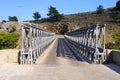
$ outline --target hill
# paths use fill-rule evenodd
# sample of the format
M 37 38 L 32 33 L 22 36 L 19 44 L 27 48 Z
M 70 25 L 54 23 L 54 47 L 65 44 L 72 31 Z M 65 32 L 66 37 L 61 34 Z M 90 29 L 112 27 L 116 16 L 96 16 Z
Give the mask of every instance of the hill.
M 88 25 L 92 25 L 99 24 L 101 25 L 106 24 L 106 33 L 107 37 L 106 35 L 107 41 L 108 42 L 113 42 L 112 35 L 118 33 L 120 33 L 120 22 L 115 20 L 111 17 L 111 14 L 117 9 L 113 8 L 108 8 L 107 10 L 106 8 L 104 14 L 97 14 L 97 12 L 96 11 L 90 12 L 79 13 L 67 15 L 66 14 L 63 20 L 60 22 L 68 23 L 69 25 L 73 25 L 69 28 L 72 30 L 82 27 L 84 27 Z

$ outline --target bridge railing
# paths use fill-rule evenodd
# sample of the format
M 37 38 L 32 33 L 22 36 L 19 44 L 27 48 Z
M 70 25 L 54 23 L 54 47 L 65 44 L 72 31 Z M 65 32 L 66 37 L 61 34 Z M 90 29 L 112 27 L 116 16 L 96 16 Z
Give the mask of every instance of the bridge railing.
M 101 63 L 105 62 L 106 58 L 106 54 L 105 43 L 106 39 L 105 41 L 105 26 L 107 25 L 95 25 L 93 26 L 85 27 L 75 30 L 71 32 L 66 33 L 64 36 L 67 41 L 71 44 L 76 47 L 79 52 L 89 58 L 92 62 L 97 63 Z
M 37 27 L 33 25 L 23 25 L 22 28 L 22 48 L 20 58 L 20 64 L 31 64 L 35 63 L 36 59 L 42 54 L 53 41 L 55 37 L 54 38 L 55 33 L 50 32 L 39 27 Z

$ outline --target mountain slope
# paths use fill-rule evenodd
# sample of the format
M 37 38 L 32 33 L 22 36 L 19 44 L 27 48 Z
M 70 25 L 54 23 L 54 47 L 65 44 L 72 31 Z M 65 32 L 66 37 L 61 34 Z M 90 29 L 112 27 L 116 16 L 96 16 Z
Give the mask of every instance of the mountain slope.
M 106 34 L 107 42 L 113 42 L 112 35 L 118 33 L 120 33 L 120 22 L 118 22 L 111 17 L 111 15 L 115 10 L 115 8 L 107 8 L 109 9 L 105 9 L 105 13 L 103 14 L 97 14 L 96 11 L 91 12 L 79 13 L 75 14 L 65 15 L 64 20 L 63 18 L 62 22 L 70 23 L 68 24 L 72 25 L 70 29 L 73 30 L 78 28 L 87 26 L 88 25 L 93 25 L 97 24 L 101 25 L 106 24 Z

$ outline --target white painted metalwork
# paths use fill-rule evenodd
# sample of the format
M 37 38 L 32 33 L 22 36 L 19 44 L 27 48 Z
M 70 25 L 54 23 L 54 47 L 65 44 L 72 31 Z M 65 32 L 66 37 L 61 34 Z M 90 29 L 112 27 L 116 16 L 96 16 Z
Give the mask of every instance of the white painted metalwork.
M 23 25 L 22 28 L 22 48 L 20 58 L 20 64 L 31 64 L 35 63 L 36 59 L 44 52 L 42 51 L 45 51 L 48 46 L 53 42 L 55 33 L 50 32 L 34 25 Z
M 103 25 L 101 26 L 97 24 L 97 25 L 86 27 L 81 28 L 71 32 L 66 33 L 64 36 L 67 41 L 71 44 L 75 46 L 79 51 L 80 53 L 86 56 L 92 61 L 95 63 L 101 63 L 105 62 L 106 58 L 106 54 L 105 43 L 106 39 L 105 41 L 105 26 L 107 25 Z

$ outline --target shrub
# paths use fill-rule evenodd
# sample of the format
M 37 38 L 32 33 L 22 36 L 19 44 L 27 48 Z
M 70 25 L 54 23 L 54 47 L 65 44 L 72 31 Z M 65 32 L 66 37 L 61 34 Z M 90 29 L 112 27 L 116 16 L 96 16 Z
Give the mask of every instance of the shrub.
M 17 33 L 12 33 L 0 32 L 0 49 L 11 49 L 16 48 L 17 44 L 17 42 L 19 38 L 20 35 Z
M 120 32 L 119 34 L 115 34 L 112 36 L 115 41 L 115 45 L 112 47 L 115 49 L 119 49 L 120 51 Z
M 112 13 L 111 12 L 111 17 L 115 20 L 120 20 L 120 11 L 116 11 Z
M 8 31 L 10 33 L 17 31 L 16 30 L 16 26 L 11 26 Z

